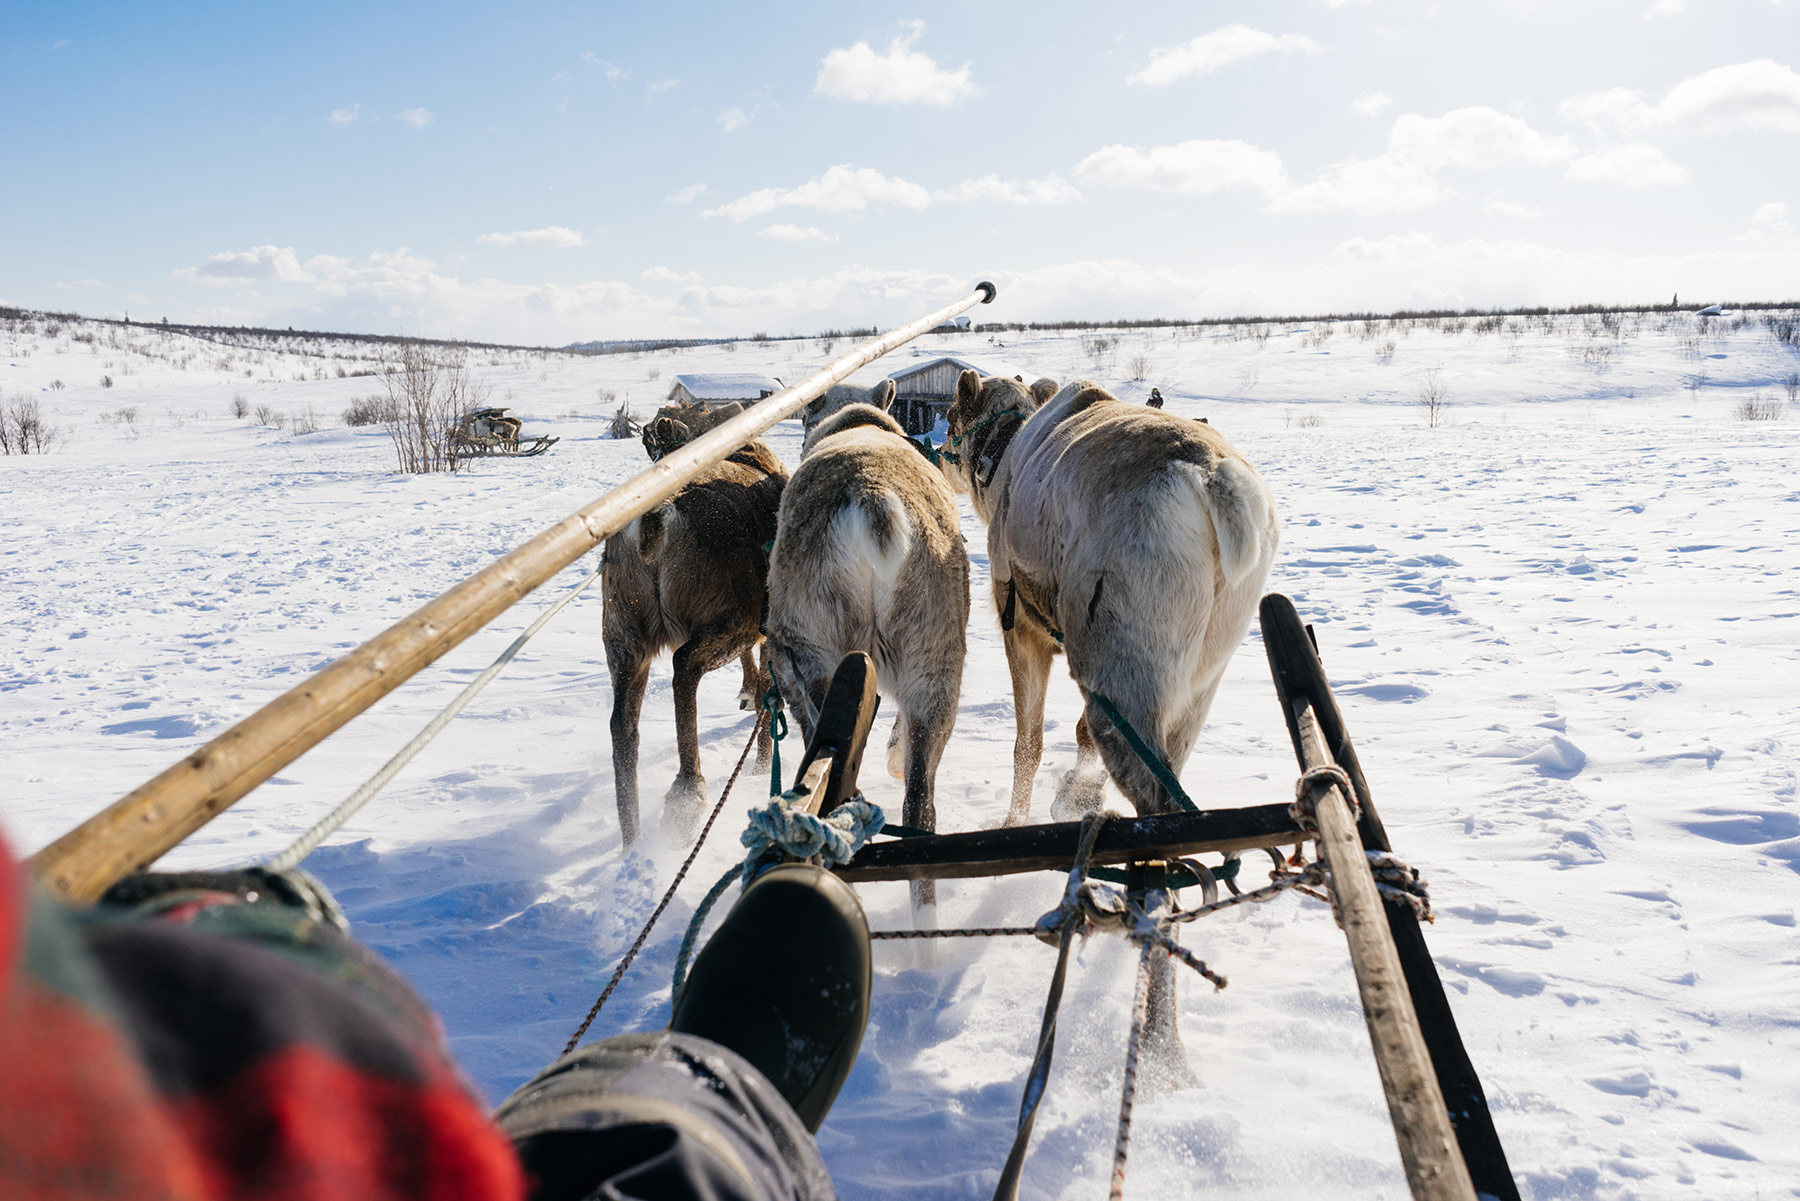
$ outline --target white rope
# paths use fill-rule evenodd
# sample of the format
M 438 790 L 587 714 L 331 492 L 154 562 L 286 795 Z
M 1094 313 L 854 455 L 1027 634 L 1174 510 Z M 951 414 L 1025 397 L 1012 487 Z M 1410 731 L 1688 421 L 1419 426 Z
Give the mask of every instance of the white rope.
M 287 849 L 265 861 L 263 866 L 272 871 L 283 871 L 294 867 L 357 812 L 456 717 L 488 683 L 494 679 L 537 632 L 564 607 L 573 601 L 598 578 L 602 567 L 596 566 L 594 570 L 547 609 L 522 632 L 491 665 L 469 683 L 455 698 L 377 772 Z

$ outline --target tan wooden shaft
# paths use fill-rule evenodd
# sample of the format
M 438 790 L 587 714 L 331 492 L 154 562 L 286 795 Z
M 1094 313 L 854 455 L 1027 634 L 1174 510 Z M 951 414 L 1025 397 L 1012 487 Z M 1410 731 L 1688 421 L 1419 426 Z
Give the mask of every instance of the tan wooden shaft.
M 526 542 L 333 663 L 42 849 L 32 860 L 36 877 L 49 893 L 75 903 L 92 903 L 120 878 L 149 865 L 225 809 L 611 535 L 676 494 L 698 472 L 764 432 L 860 368 L 996 293 L 985 283 L 969 295 L 839 356 L 798 384 L 778 392 L 658 461 L 640 474 Z
M 1370 868 L 1346 799 L 1336 784 L 1314 783 L 1319 850 L 1330 867 L 1335 908 L 1345 932 L 1375 1056 L 1409 1185 L 1416 1201 L 1475 1201 L 1475 1193 L 1421 1032 Z M 1302 700 L 1295 704 L 1304 755 L 1309 768 L 1333 763 L 1310 703 Z

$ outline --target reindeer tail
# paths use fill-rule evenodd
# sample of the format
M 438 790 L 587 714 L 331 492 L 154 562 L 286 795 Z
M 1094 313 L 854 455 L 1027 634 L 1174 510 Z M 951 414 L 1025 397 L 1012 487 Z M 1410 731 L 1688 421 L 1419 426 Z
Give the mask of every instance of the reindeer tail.
M 672 503 L 667 503 L 646 513 L 632 524 L 639 556 L 647 563 L 654 562 L 664 546 L 669 525 L 678 518 Z
M 1235 588 L 1273 556 L 1275 520 L 1271 500 L 1266 488 L 1252 468 L 1238 458 L 1226 457 L 1219 461 L 1201 493 L 1212 518 L 1220 555 L 1220 569 L 1227 583 Z

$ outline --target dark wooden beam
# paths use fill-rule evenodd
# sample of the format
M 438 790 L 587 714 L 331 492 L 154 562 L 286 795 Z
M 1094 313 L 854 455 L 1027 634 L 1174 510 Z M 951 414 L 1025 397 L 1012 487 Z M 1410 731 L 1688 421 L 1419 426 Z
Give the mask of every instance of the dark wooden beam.
M 1519 1201 L 1520 1195 L 1494 1124 L 1481 1081 L 1462 1041 L 1449 1002 L 1418 921 L 1408 906 L 1384 905 L 1385 913 L 1407 986 L 1462 1153 L 1478 1193 L 1505 1201 Z M 1348 773 L 1360 804 L 1359 834 L 1364 849 L 1392 850 L 1310 631 L 1286 596 L 1271 593 L 1261 602 L 1261 628 L 1279 702 L 1301 767 L 1307 766 L 1300 724 L 1300 712 L 1310 709 L 1332 759 Z
M 990 876 L 1070 868 L 1078 845 L 1080 823 L 1070 822 L 928 836 L 867 844 L 850 863 L 835 869 L 844 879 L 855 882 Z M 1286 803 L 1249 807 L 1109 820 L 1099 834 L 1090 862 L 1098 865 L 1291 845 L 1304 837 L 1289 816 Z

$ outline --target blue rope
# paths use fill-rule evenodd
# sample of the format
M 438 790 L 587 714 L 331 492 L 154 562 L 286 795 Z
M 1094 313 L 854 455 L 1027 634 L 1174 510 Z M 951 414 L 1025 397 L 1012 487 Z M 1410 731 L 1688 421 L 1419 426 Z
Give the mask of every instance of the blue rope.
M 748 851 L 742 863 L 728 870 L 701 901 L 686 931 L 675 963 L 670 1003 L 680 996 L 699 933 L 711 911 L 735 877 L 747 888 L 760 874 L 789 858 L 801 859 L 820 858 L 828 865 L 847 863 L 886 822 L 881 808 L 859 797 L 845 802 L 822 818 L 791 806 L 797 794 L 786 794 L 771 799 L 763 808 L 749 811 L 749 825 L 739 839 Z

